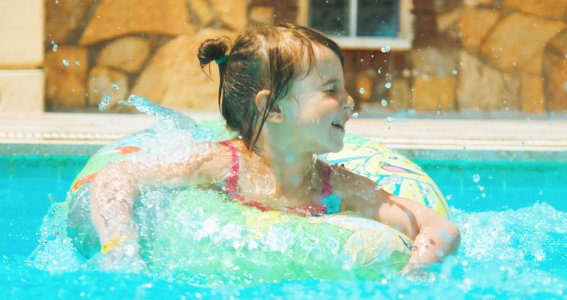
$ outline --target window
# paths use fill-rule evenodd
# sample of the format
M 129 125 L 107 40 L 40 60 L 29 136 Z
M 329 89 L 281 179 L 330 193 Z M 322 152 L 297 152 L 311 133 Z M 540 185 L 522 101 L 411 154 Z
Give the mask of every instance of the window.
M 393 49 L 409 49 L 411 45 L 411 10 L 412 0 L 304 0 L 304 23 L 313 28 L 332 36 L 342 48 L 373 49 L 388 46 Z

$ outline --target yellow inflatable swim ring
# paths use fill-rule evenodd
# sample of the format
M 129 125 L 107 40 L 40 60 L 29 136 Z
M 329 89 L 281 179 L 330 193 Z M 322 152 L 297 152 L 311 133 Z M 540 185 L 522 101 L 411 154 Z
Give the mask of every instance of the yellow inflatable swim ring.
M 249 274 L 258 274 L 266 283 L 270 279 L 334 278 L 347 269 L 364 278 L 380 278 L 385 270 L 399 270 L 406 264 L 411 248 L 411 241 L 398 231 L 377 222 L 344 213 L 319 217 L 300 217 L 278 212 L 263 212 L 226 199 L 226 195 L 217 191 L 190 187 L 183 191 L 171 191 L 159 197 L 142 193 L 140 203 L 152 203 L 146 211 L 136 215 L 139 227 L 145 229 L 140 232 L 143 255 L 151 269 L 164 276 L 196 283 L 210 282 L 216 276 L 228 276 L 234 272 L 233 281 L 251 280 Z M 397 152 L 390 150 L 377 142 L 348 134 L 344 151 L 320 157 L 331 164 L 343 164 L 349 170 L 372 179 L 380 186 L 393 194 L 405 197 L 427 206 L 444 215 L 448 214 L 447 205 L 443 196 L 433 181 L 417 166 Z M 78 250 L 87 257 L 100 254 L 100 246 L 93 227 L 87 223 L 90 183 L 99 171 L 107 164 L 131 158 L 136 153 L 143 151 L 146 146 L 140 141 L 153 138 L 155 131 L 147 130 L 131 135 L 105 147 L 92 156 L 72 184 L 67 202 L 69 234 Z M 224 126 L 218 122 L 207 125 L 217 129 Z
M 342 151 L 321 156 L 322 159 L 331 164 L 336 164 L 343 165 L 352 172 L 366 177 L 372 179 L 380 187 L 391 194 L 409 199 L 421 204 L 434 210 L 444 216 L 449 217 L 449 209 L 445 198 L 433 180 L 417 165 L 399 153 L 386 147 L 381 143 L 371 139 L 354 135 L 347 135 L 344 140 L 345 145 Z

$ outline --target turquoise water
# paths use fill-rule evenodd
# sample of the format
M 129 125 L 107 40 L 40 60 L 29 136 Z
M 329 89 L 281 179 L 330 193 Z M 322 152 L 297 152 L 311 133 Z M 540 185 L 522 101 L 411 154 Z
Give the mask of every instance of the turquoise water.
M 567 163 L 551 162 L 414 160 L 428 172 L 448 198 L 453 211 L 452 218 L 462 230 L 463 240 L 459 253 L 431 271 L 435 278 L 434 282 L 429 282 L 392 276 L 379 281 L 321 281 L 315 280 L 283 281 L 251 286 L 235 286 L 225 285 L 213 288 L 193 286 L 180 282 L 158 279 L 148 276 L 99 271 L 91 268 L 76 269 L 76 266 L 65 266 L 64 252 L 45 253 L 44 264 L 59 265 L 50 272 L 37 269 L 28 259 L 40 241 L 40 226 L 52 203 L 64 201 L 70 183 L 86 161 L 88 157 L 50 156 L 0 156 L 0 273 L 1 283 L 0 299 L 59 298 L 85 298 L 124 299 L 235 297 L 258 298 L 375 298 L 380 297 L 396 299 L 458 299 L 462 298 L 485 299 L 518 298 L 564 299 L 567 279 L 566 239 L 567 223 Z

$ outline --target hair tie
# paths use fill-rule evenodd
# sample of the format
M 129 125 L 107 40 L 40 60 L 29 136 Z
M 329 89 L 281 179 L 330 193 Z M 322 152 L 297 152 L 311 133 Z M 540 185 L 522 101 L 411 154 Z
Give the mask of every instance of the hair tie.
M 223 55 L 223 56 L 217 59 L 215 59 L 216 64 L 219 65 L 225 62 L 226 62 L 228 57 L 225 55 Z

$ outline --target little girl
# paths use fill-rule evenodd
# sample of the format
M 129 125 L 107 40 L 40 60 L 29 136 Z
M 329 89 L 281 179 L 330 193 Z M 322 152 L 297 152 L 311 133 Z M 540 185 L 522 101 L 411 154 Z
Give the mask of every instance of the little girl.
M 337 44 L 317 31 L 296 25 L 285 24 L 255 28 L 242 33 L 231 47 L 225 39 L 206 40 L 200 47 L 198 57 L 203 68 L 214 60 L 220 69 L 219 106 L 228 127 L 239 133 L 238 138 L 221 142 L 208 142 L 207 149 L 180 162 L 146 165 L 125 161 L 108 165 L 98 173 L 91 187 L 91 220 L 95 227 L 104 253 L 111 257 L 138 258 L 138 236 L 132 225 L 132 212 L 139 185 L 147 183 L 217 185 L 234 200 L 264 211 L 277 210 L 301 216 L 314 216 L 349 211 L 391 226 L 414 240 L 409 262 L 402 272 L 408 272 L 422 264 L 438 262 L 457 249 L 460 238 L 458 228 L 444 217 L 427 208 L 412 201 L 393 196 L 378 188 L 374 182 L 338 166 L 331 166 L 315 158 L 317 154 L 341 151 L 346 125 L 353 110 L 353 101 L 345 89 L 343 74 L 343 56 Z

